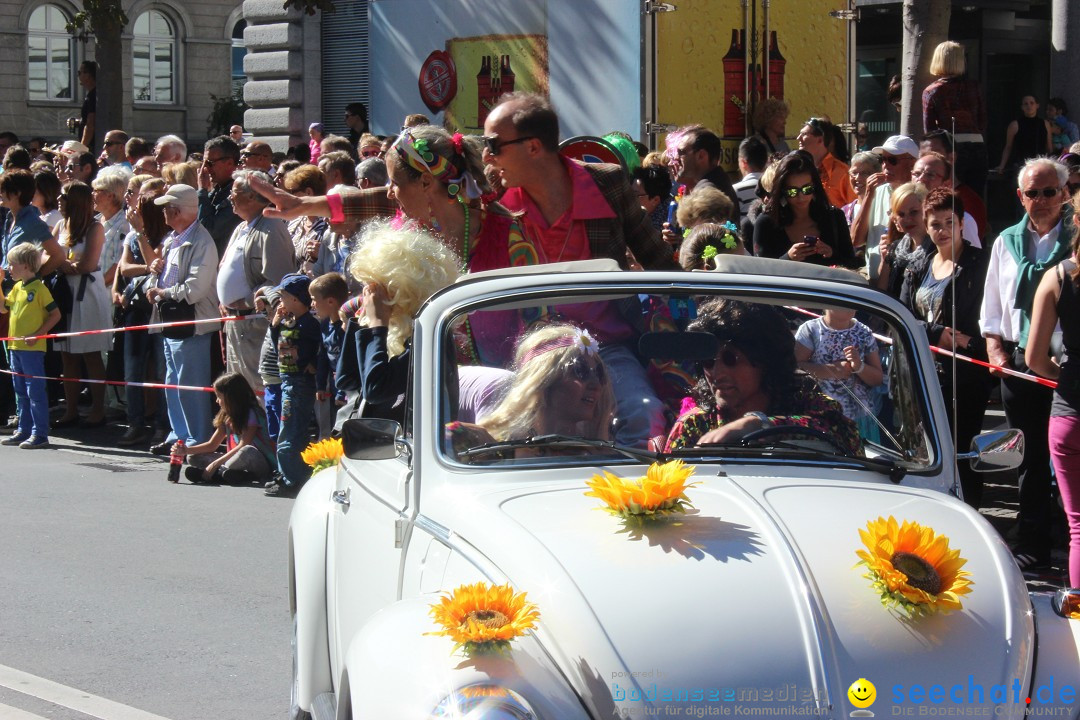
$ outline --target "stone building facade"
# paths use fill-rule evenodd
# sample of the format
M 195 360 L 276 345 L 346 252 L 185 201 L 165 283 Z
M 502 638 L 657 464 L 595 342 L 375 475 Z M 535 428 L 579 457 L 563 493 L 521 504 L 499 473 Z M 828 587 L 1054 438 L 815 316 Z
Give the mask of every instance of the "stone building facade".
M 123 130 L 151 141 L 164 134 L 178 134 L 193 148 L 199 148 L 207 138 L 207 119 L 213 107 L 212 96 L 227 97 L 240 82 L 243 27 L 241 0 L 123 0 L 122 6 L 130 21 L 123 33 Z M 0 130 L 13 130 L 21 139 L 40 135 L 53 142 L 71 138 L 65 120 L 78 115 L 84 94 L 76 79 L 76 71 L 82 60 L 94 60 L 94 39 L 73 39 L 62 27 L 81 7 L 81 3 L 67 0 L 0 0 Z

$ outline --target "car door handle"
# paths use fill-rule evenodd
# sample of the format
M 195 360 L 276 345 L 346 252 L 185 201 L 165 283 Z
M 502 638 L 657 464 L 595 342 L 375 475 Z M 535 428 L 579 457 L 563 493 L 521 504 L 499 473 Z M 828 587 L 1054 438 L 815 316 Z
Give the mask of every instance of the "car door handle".
M 349 498 L 349 494 L 347 490 L 340 490 L 332 492 L 331 500 L 345 508 L 349 507 L 351 503 Z

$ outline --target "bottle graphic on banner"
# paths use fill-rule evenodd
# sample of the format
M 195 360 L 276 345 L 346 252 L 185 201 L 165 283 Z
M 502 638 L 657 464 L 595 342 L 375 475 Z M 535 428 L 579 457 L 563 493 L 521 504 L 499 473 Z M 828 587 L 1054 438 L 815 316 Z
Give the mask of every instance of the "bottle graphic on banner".
M 733 27 L 731 34 L 731 42 L 729 50 L 722 60 L 724 79 L 724 116 L 723 135 L 727 137 L 740 137 L 750 132 L 749 124 L 745 120 L 745 94 L 746 70 L 744 46 L 744 32 Z
M 769 89 L 768 96 L 784 99 L 784 78 L 786 59 L 781 55 L 778 43 L 777 31 L 773 30 L 769 42 L 769 60 L 768 67 Z M 762 97 L 767 96 L 762 87 Z

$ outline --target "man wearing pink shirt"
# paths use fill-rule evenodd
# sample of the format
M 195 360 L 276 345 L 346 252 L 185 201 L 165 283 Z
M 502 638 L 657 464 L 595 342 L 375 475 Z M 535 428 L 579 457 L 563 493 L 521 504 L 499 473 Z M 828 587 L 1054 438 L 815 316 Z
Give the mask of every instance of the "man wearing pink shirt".
M 647 269 L 679 269 L 672 254 L 642 208 L 625 172 L 617 165 L 585 164 L 564 158 L 558 153 L 559 131 L 558 117 L 545 97 L 526 93 L 505 94 L 485 121 L 485 163 L 493 167 L 506 190 L 500 202 L 521 216 L 519 220 L 532 251 L 531 265 L 600 258 L 614 259 L 625 270 L 628 266 L 628 252 Z M 616 433 L 617 441 L 638 446 L 666 430 L 663 410 L 632 347 L 636 341 L 637 329 L 624 315 L 619 304 L 591 305 L 583 312 L 579 306 L 560 308 L 558 312 L 591 332 L 601 343 L 601 354 L 612 373 L 617 395 L 617 414 L 621 424 Z

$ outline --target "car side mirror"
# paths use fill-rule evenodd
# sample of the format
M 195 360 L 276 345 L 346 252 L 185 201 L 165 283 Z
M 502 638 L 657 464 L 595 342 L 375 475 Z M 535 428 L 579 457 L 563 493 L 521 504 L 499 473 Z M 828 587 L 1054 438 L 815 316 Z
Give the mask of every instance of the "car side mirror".
M 1025 440 L 1023 432 L 1016 428 L 983 433 L 973 438 L 970 452 L 958 455 L 957 460 L 970 460 L 972 469 L 978 472 L 989 472 L 1014 469 L 1020 466 L 1024 456 Z
M 348 419 L 342 426 L 341 432 L 344 454 L 347 458 L 355 460 L 375 460 L 392 459 L 398 457 L 406 446 L 402 439 L 402 427 L 397 421 L 377 418 Z

